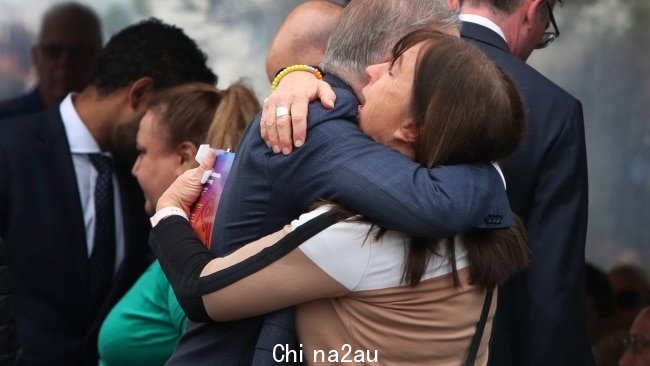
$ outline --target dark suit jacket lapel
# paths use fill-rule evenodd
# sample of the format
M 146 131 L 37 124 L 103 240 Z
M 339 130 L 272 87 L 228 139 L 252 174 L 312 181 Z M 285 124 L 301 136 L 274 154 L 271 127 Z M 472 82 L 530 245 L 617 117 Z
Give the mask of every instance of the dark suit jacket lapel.
M 46 169 L 44 176 L 48 178 L 48 183 L 54 186 L 54 191 L 59 195 L 58 199 L 53 200 L 58 206 L 60 214 L 68 216 L 69 227 L 67 229 L 71 237 L 71 244 L 80 246 L 73 251 L 76 255 L 75 261 L 77 265 L 79 278 L 87 278 L 87 241 L 81 201 L 70 147 L 58 106 L 48 109 L 43 123 L 38 130 L 34 131 L 36 138 L 40 143 L 40 148 L 38 153 L 47 163 L 43 165 Z
M 60 193 L 61 198 L 54 201 L 61 209 L 61 213 L 70 216 L 68 220 L 71 243 L 78 246 L 74 251 L 76 259 L 79 279 L 87 278 L 88 272 L 88 260 L 87 243 L 83 212 L 70 146 L 58 108 L 53 108 L 47 113 L 44 125 L 34 132 L 40 147 L 38 154 L 47 161 L 45 175 L 48 179 L 48 183 L 55 186 L 55 192 Z M 144 205 L 141 191 L 134 187 L 134 180 L 125 167 L 117 166 L 116 171 L 120 193 L 125 237 L 124 259 L 115 276 L 113 285 L 102 310 L 100 314 L 106 313 L 126 289 L 122 284 L 131 284 L 133 280 L 132 276 L 133 264 L 128 262 L 133 260 L 135 253 L 141 253 L 134 258 L 141 259 L 147 248 L 144 235 L 129 235 L 134 232 L 143 233 L 147 231 L 141 215 L 135 215 L 143 211 L 134 208 L 140 208 Z M 142 265 L 136 266 L 140 270 Z

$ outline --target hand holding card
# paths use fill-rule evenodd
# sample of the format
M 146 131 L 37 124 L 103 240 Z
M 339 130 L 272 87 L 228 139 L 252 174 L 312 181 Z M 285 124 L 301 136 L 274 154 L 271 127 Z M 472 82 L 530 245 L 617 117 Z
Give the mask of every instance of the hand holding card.
M 190 210 L 189 222 L 201 241 L 210 249 L 210 246 L 213 228 L 217 210 L 222 192 L 228 175 L 234 159 L 235 154 L 228 151 L 217 149 L 212 149 L 216 155 L 216 159 L 212 170 L 205 173 L 201 180 L 204 184 L 200 196 Z M 209 148 L 209 145 L 201 145 L 196 155 L 196 159 L 200 164 L 205 157 Z

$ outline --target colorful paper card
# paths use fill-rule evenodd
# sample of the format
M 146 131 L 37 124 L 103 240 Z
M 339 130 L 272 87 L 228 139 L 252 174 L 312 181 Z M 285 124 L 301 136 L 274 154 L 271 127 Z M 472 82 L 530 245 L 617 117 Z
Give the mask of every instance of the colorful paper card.
M 201 194 L 197 201 L 191 208 L 189 220 L 192 227 L 195 231 L 202 242 L 209 248 L 211 243 L 212 233 L 217 210 L 226 180 L 233 162 L 235 154 L 224 150 L 213 149 L 217 156 L 211 175 L 204 184 Z

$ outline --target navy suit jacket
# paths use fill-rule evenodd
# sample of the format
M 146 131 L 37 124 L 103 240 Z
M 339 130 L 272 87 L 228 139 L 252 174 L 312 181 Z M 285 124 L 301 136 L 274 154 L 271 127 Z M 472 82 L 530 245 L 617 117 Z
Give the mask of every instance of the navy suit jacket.
M 38 113 L 0 121 L 0 234 L 5 240 L 11 288 L 15 310 L 18 340 L 24 351 L 27 365 L 97 365 L 97 332 L 105 316 L 112 306 L 132 284 L 146 267 L 147 248 L 146 239 L 150 227 L 144 209 L 143 195 L 130 173 L 130 165 L 115 160 L 124 218 L 125 258 L 114 279 L 113 285 L 101 309 L 91 309 L 88 279 L 88 258 L 83 215 L 71 153 L 58 106 Z
M 0 101 L 0 120 L 15 116 L 33 113 L 43 110 L 44 108 L 43 104 L 41 100 L 39 88 L 37 87 L 27 93 L 8 100 Z
M 22 350 L 16 341 L 14 311 L 12 305 L 11 293 L 9 289 L 8 276 L 5 247 L 4 242 L 0 236 L 0 365 L 14 366 L 18 366 L 22 365 Z
M 332 86 L 337 96 L 336 108 L 327 111 L 318 103 L 310 104 L 307 143 L 287 156 L 273 154 L 260 137 L 259 116 L 249 125 L 240 144 L 220 201 L 211 247 L 214 254 L 222 256 L 253 240 L 277 230 L 305 211 L 320 198 L 341 203 L 384 227 L 422 236 L 445 236 L 478 228 L 497 228 L 512 225 L 513 219 L 500 176 L 492 166 L 485 164 L 439 167 L 428 171 L 407 157 L 387 147 L 374 142 L 360 130 L 356 122 L 358 102 L 351 88 L 333 75 L 327 75 L 326 79 Z M 265 316 L 235 322 L 200 324 L 190 322 L 187 332 L 182 336 L 170 360 L 169 365 L 253 365 L 272 364 L 273 345 L 295 342 L 292 313 L 285 310 Z
M 503 168 L 508 186 L 508 196 L 513 209 L 526 223 L 532 260 L 528 269 L 516 275 L 499 289 L 498 305 L 490 348 L 490 365 L 499 366 L 546 365 L 563 366 L 594 365 L 585 332 L 585 278 L 584 273 L 588 194 L 584 126 L 581 103 L 510 52 L 506 42 L 491 29 L 464 21 L 461 36 L 475 44 L 513 79 L 523 97 L 528 119 L 527 134 L 520 148 L 504 163 Z

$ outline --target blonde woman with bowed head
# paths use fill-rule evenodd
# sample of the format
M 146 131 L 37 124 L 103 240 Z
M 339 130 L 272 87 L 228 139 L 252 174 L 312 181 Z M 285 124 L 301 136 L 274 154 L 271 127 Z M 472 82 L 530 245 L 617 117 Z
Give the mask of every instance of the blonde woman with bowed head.
M 242 84 L 236 83 L 221 92 L 209 84 L 193 83 L 179 86 L 163 92 L 156 96 L 140 123 L 137 138 L 138 157 L 131 171 L 144 191 L 146 211 L 153 215 L 158 200 L 167 187 L 182 173 L 197 165 L 194 158 L 200 144 L 209 143 L 213 146 L 234 150 L 247 123 L 259 111 L 260 107 L 253 93 Z M 187 318 L 174 296 L 169 283 L 162 272 L 159 263 L 155 260 L 134 285 L 114 307 L 102 325 L 99 336 L 100 365 L 108 366 L 149 365 L 162 365 L 170 356 L 178 338 L 185 331 Z

